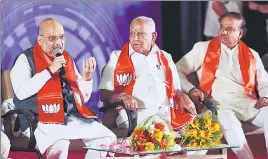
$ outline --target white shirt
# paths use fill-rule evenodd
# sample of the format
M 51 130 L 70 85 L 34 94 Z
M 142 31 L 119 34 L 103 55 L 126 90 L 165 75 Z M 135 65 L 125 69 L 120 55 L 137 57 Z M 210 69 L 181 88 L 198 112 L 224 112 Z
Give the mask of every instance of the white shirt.
M 21 54 L 17 59 L 16 63 L 15 64 L 11 70 L 10 75 L 12 86 L 15 94 L 19 100 L 24 100 L 30 97 L 39 92 L 39 91 L 51 77 L 51 76 L 47 70 L 43 70 L 42 72 L 38 73 L 36 73 L 32 78 L 31 75 L 31 69 L 26 56 L 25 54 Z M 84 103 L 88 101 L 91 95 L 92 91 L 93 80 L 89 81 L 85 81 L 81 76 L 78 71 L 75 65 L 75 73 L 77 77 L 77 82 L 80 90 L 83 95 L 84 99 Z
M 205 21 L 204 31 L 204 35 L 210 37 L 216 37 L 218 35 L 218 31 L 220 26 L 220 24 L 218 20 L 219 16 L 217 14 L 213 9 L 212 4 L 215 1 L 208 1 L 206 16 Z M 225 8 L 226 6 L 227 11 L 231 12 L 235 12 L 242 13 L 242 2 L 240 1 L 223 1 Z
M 164 106 L 170 106 L 169 100 L 166 94 L 165 82 L 166 80 L 165 71 L 165 67 L 160 65 L 158 60 L 157 53 L 158 47 L 154 46 L 148 55 L 148 56 L 135 52 L 129 44 L 129 54 L 131 59 L 134 66 L 135 73 L 136 77 L 132 95 L 138 99 L 138 104 L 140 108 L 145 108 L 154 112 L 158 111 L 159 107 Z M 105 67 L 100 83 L 99 89 L 104 89 L 114 91 L 114 73 L 118 58 L 121 52 L 120 50 L 111 52 L 110 60 Z M 173 78 L 173 83 L 175 90 L 181 90 L 180 81 L 175 65 L 170 54 L 169 54 L 164 51 L 162 51 L 167 59 L 172 72 Z
M 219 65 L 216 71 L 215 80 L 212 86 L 212 96 L 215 101 L 229 103 L 231 100 L 240 99 L 243 101 L 242 99 L 248 98 L 253 99 L 246 95 L 244 87 L 245 86 L 240 68 L 238 53 L 238 46 L 232 49 L 227 48 L 225 45 L 221 44 L 221 53 L 220 58 Z M 205 57 L 209 42 L 209 41 L 205 42 L 199 42 L 194 45 L 193 49 L 180 59 L 176 64 L 180 78 L 183 92 L 188 93 L 190 89 L 194 87 L 187 79 L 187 75 L 193 72 L 197 72 L 198 79 L 200 80 L 202 72 L 203 61 Z M 251 49 L 250 49 L 254 56 L 256 60 L 256 84 L 260 97 L 268 97 L 268 75 L 258 54 L 258 53 Z M 230 107 L 234 107 L 241 112 L 245 113 L 243 119 L 253 115 L 254 114 L 250 112 L 257 112 L 254 108 L 254 101 L 252 101 L 249 107 L 247 104 L 249 103 L 243 103 L 230 104 Z M 248 108 L 252 107 L 252 111 Z M 248 109 L 246 112 L 245 109 Z

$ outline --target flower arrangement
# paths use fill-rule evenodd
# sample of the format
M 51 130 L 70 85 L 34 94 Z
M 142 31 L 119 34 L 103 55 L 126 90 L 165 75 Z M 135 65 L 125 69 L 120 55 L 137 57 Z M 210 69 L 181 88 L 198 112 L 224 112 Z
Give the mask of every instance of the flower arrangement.
M 150 151 L 171 150 L 178 147 L 175 142 L 175 134 L 172 130 L 172 129 L 166 121 L 160 117 L 156 115 L 155 115 L 148 118 L 142 122 L 136 127 L 134 131 L 130 137 L 130 144 L 134 151 Z
M 222 140 L 223 135 L 220 124 L 219 123 L 215 114 L 210 111 L 206 111 L 206 112 L 200 115 L 195 118 L 187 125 L 183 131 L 183 133 L 181 141 L 182 145 L 192 148 L 207 148 L 214 147 L 219 144 L 221 143 L 221 138 Z

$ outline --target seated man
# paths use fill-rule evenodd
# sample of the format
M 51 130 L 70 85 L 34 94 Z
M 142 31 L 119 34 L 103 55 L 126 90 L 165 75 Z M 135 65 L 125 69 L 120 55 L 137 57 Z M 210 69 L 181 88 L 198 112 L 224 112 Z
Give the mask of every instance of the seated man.
M 107 118 L 104 114 L 103 124 L 108 126 L 112 121 L 113 124 L 116 120 L 116 125 L 120 128 L 128 128 L 128 120 L 125 109 L 131 110 L 137 111 L 138 115 L 137 114 L 138 123 L 148 117 L 157 114 L 170 121 L 173 127 L 176 128 L 188 122 L 193 117 L 187 113 L 182 113 L 182 108 L 179 106 L 183 106 L 189 110 L 193 115 L 197 114 L 194 105 L 188 96 L 181 92 L 180 80 L 174 63 L 172 59 L 171 55 L 160 49 L 155 43 L 157 35 L 154 21 L 150 18 L 141 16 L 134 19 L 130 26 L 130 32 L 129 41 L 123 46 L 122 50 L 114 51 L 111 54 L 109 62 L 105 67 L 99 88 L 101 99 L 104 103 L 112 103 L 123 102 L 125 107 L 126 108 L 118 111 L 119 116 L 113 119 Z M 114 108 L 113 111 L 117 111 Z
M 266 141 L 266 147 L 268 148 L 268 95 L 268 75 L 264 68 L 261 60 L 258 54 L 253 50 L 249 48 L 240 40 L 245 26 L 245 20 L 241 14 L 233 12 L 229 12 L 219 18 L 220 28 L 218 32 L 218 37 L 206 42 L 199 42 L 194 45 L 193 49 L 189 52 L 181 59 L 176 64 L 181 81 L 183 91 L 190 94 L 189 95 L 194 102 L 199 103 L 204 100 L 205 96 L 210 97 L 218 103 L 218 119 L 221 124 L 226 141 L 231 145 L 239 146 L 241 147 L 233 149 L 233 150 L 239 159 L 252 159 L 254 158 L 246 140 L 240 121 L 247 121 L 259 127 L 263 127 Z M 187 80 L 186 76 L 192 72 L 196 72 L 199 80 L 199 88 L 196 88 Z M 255 87 L 257 88 L 260 98 L 256 97 Z
M 96 66 L 95 58 L 91 58 L 83 60 L 83 68 L 82 77 L 79 73 L 70 55 L 64 50 L 65 42 L 64 30 L 62 25 L 54 19 L 48 18 L 41 22 L 39 29 L 39 33 L 36 45 L 32 48 L 25 50 L 17 59 L 10 73 L 11 81 L 15 95 L 14 102 L 16 108 L 23 108 L 32 110 L 38 114 L 38 124 L 37 128 L 34 132 L 38 148 L 42 154 L 46 151 L 47 159 L 67 159 L 70 140 L 75 139 L 82 139 L 85 145 L 90 146 L 90 145 L 109 144 L 116 140 L 116 136 L 107 128 L 94 120 L 97 116 L 87 107 L 83 103 L 89 100 L 92 90 L 92 75 Z M 84 158 L 89 158 L 90 155 L 89 150 Z

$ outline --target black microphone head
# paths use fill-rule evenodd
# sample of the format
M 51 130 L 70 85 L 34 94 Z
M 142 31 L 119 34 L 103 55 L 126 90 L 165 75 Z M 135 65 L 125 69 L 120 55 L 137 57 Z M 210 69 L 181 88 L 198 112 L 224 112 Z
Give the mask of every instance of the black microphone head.
M 55 54 L 56 52 L 56 57 L 58 57 L 62 55 L 61 50 L 60 48 L 55 48 L 54 51 Z

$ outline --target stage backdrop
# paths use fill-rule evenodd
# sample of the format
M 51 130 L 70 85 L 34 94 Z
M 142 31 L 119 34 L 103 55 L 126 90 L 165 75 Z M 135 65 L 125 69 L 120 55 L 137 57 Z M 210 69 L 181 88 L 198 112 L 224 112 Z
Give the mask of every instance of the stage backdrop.
M 129 25 L 134 18 L 142 15 L 152 17 L 155 21 L 158 34 L 157 43 L 162 47 L 161 38 L 161 11 L 160 2 L 89 2 L 83 1 L 79 2 L 69 1 L 27 1 L 23 2 L 9 1 L 2 1 L 1 8 L 2 15 L 1 19 L 2 25 L 1 37 L 2 71 L 9 69 L 12 67 L 15 58 L 24 50 L 35 45 L 38 32 L 38 26 L 43 19 L 50 17 L 55 19 L 63 24 L 66 36 L 66 49 L 72 56 L 80 72 L 81 72 L 82 60 L 89 57 L 94 56 L 97 62 L 97 69 L 94 75 L 94 86 L 92 96 L 90 100 L 87 104 L 88 106 L 97 107 L 103 105 L 99 100 L 98 86 L 100 82 L 100 76 L 101 70 L 106 63 L 108 62 L 110 53 L 114 50 L 120 49 L 124 43 L 128 41 L 129 31 Z

